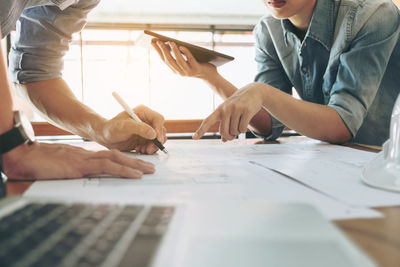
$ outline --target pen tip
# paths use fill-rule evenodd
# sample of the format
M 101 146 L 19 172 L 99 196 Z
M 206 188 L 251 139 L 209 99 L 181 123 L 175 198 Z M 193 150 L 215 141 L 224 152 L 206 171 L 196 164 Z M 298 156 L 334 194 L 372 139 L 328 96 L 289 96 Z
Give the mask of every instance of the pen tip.
M 168 151 L 165 149 L 161 150 L 166 154 L 168 154 Z

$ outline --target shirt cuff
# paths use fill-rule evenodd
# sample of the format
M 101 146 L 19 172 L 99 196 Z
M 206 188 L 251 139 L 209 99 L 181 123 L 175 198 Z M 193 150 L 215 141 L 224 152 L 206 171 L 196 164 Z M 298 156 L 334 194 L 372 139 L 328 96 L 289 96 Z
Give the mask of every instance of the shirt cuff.
M 355 137 L 357 133 L 363 122 L 364 118 L 366 114 L 366 110 L 364 106 L 360 103 L 361 102 L 352 96 L 352 95 L 342 92 L 339 94 L 333 94 L 331 97 L 328 105 L 336 110 L 348 129 L 352 135 L 352 137 Z
M 254 135 L 260 138 L 262 138 L 266 141 L 271 141 L 275 140 L 279 137 L 280 137 L 285 127 L 281 122 L 272 116 L 270 116 L 271 118 L 271 132 L 269 136 L 259 134 L 252 130 L 251 131 Z
M 11 82 L 23 84 L 58 78 L 62 77 L 63 61 L 62 57 L 48 57 L 25 53 L 12 49 L 9 56 L 9 67 Z

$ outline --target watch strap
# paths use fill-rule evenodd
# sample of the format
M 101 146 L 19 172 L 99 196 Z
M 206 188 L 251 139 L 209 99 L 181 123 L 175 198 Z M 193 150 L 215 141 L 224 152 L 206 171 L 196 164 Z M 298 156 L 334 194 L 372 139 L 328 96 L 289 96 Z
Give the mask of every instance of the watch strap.
M 3 154 L 22 144 L 24 144 L 27 140 L 27 138 L 22 134 L 20 129 L 17 127 L 15 127 L 0 136 L 0 154 Z

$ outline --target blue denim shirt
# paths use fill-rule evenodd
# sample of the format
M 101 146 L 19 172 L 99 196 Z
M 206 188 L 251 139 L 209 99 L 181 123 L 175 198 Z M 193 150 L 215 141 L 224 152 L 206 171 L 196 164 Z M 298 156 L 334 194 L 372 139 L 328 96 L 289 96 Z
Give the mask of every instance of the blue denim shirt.
M 389 0 L 317 0 L 309 28 L 302 42 L 293 32 L 293 25 L 287 20 L 279 20 L 269 16 L 263 17 L 254 30 L 256 42 L 256 61 L 258 65 L 258 72 L 254 81 L 268 84 L 290 94 L 293 87 L 303 100 L 329 106 L 336 110 L 351 133 L 353 142 L 372 145 L 381 145 L 389 137 L 390 119 L 394 103 L 400 91 L 400 48 L 399 37 L 400 19 L 397 7 Z M 270 139 L 278 138 L 284 127 L 278 120 L 272 118 L 272 133 Z
M 63 56 L 69 48 L 69 42 L 71 41 L 73 33 L 78 32 L 84 27 L 87 21 L 87 14 L 98 4 L 100 0 L 0 0 L 0 16 L 2 36 L 6 36 L 12 30 L 16 29 L 16 36 L 15 43 L 11 49 L 9 57 L 9 68 L 12 81 L 18 83 L 27 83 L 62 77 L 61 72 L 63 68 Z

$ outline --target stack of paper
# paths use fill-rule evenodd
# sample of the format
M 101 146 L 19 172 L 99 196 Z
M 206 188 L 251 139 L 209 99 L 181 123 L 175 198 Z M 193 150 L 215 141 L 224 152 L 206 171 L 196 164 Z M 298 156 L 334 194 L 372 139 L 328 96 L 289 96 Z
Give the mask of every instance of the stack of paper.
M 142 155 L 128 152 L 129 156 L 153 162 L 156 166 L 156 174 L 144 175 L 142 179 L 134 180 L 127 179 L 96 177 L 85 179 L 35 182 L 25 194 L 27 196 L 55 197 L 80 201 L 107 201 L 153 203 L 236 201 L 252 200 L 276 203 L 308 203 L 314 205 L 326 216 L 331 219 L 378 217 L 379 213 L 368 208 L 374 206 L 400 205 L 400 195 L 371 188 L 361 182 L 360 177 L 362 167 L 377 154 L 324 143 L 263 145 L 224 144 L 217 140 L 208 141 L 174 140 L 165 144 L 170 154 Z M 95 150 L 101 147 L 93 143 L 83 143 L 84 147 Z

